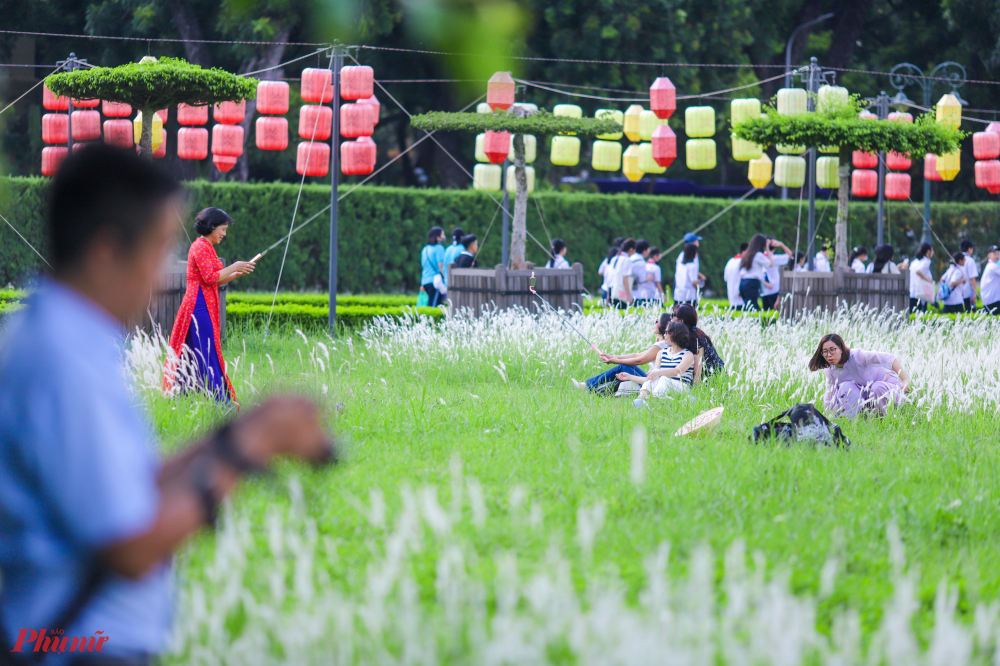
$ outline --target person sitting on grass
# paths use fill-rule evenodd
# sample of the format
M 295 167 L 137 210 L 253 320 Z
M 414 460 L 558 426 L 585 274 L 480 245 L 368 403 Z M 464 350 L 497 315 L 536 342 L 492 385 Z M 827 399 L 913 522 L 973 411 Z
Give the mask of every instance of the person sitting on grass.
M 638 399 L 643 400 L 649 397 L 663 397 L 671 393 L 688 391 L 693 383 L 695 357 L 689 349 L 692 343 L 690 330 L 683 322 L 672 321 L 667 325 L 664 335 L 664 340 L 668 346 L 659 353 L 658 367 L 642 377 L 623 371 L 616 376 L 620 382 L 631 381 L 642 384 Z
M 724 362 L 718 354 L 709 336 L 702 330 L 697 327 L 698 319 L 697 311 L 689 305 L 685 304 L 674 305 L 673 312 L 673 321 L 679 321 L 688 326 L 692 334 L 693 352 L 696 356 L 694 375 L 694 383 L 699 383 L 702 378 L 706 379 L 723 370 L 725 366 Z
M 656 361 L 660 352 L 667 347 L 664 337 L 665 332 L 670 321 L 670 314 L 660 314 L 653 322 L 654 343 L 650 348 L 643 352 L 621 355 L 600 354 L 601 362 L 608 364 L 615 364 L 614 368 L 582 382 L 572 379 L 571 381 L 576 388 L 589 390 L 600 393 L 613 393 L 618 390 L 620 383 L 617 377 L 622 372 L 629 371 L 641 377 L 645 377 L 645 373 L 640 366 Z
M 819 345 L 808 365 L 810 371 L 825 370 L 827 387 L 823 400 L 824 406 L 828 411 L 852 418 L 862 413 L 883 416 L 890 404 L 899 406 L 911 389 L 910 380 L 896 355 L 849 348 L 838 334 L 827 334 L 821 338 Z

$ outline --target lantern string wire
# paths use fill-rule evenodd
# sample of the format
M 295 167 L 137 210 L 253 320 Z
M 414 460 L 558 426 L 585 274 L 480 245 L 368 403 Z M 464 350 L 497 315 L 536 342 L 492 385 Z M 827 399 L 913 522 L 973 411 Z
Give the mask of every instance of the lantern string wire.
M 485 245 L 486 240 L 488 237 L 494 222 L 495 222 L 496 218 L 500 211 L 500 209 L 496 208 L 489 224 L 483 238 L 482 242 L 478 244 L 478 248 L 475 256 L 473 262 L 477 259 L 480 252 L 481 252 Z
M 927 219 L 926 222 L 934 237 L 939 243 L 944 250 L 947 256 L 951 256 L 953 254 L 940 238 L 932 227 L 930 219 Z M 917 206 L 910 195 L 907 195 L 907 199 L 921 219 L 924 219 L 923 211 Z M 883 156 L 879 153 L 879 159 L 885 166 L 885 161 Z M 891 173 L 891 171 L 886 164 L 887 173 Z
M 36 83 L 24 93 L 10 103 L 0 111 L 1 114 L 8 110 L 15 104 L 44 83 L 45 79 L 44 77 Z M 65 67 L 65 63 L 52 70 L 48 76 L 56 73 Z
M 935 112 L 935 108 L 927 108 L 910 102 L 908 103 L 903 103 L 907 106 L 918 109 L 925 112 L 931 113 Z M 992 121 L 978 118 L 969 117 L 962 115 L 964 116 L 960 116 L 961 119 L 989 125 Z M 993 111 L 983 111 L 989 113 L 996 113 Z
M 693 233 L 697 233 L 717 220 L 724 214 L 758 190 L 758 188 L 753 187 L 741 196 L 733 201 L 728 205 L 705 222 L 693 230 Z M 666 255 L 682 245 L 685 242 L 682 240 L 677 242 L 665 250 L 662 254 Z
M 541 208 L 539 202 L 538 197 L 531 197 L 535 204 L 539 217 L 548 240 L 551 248 L 552 244 L 552 238 L 547 228 Z
M 173 38 L 153 38 L 98 35 L 75 34 L 6 30 L 0 30 L 0 34 L 6 34 L 49 37 L 125 41 L 171 43 L 178 43 L 235 44 L 263 46 L 273 45 L 294 46 L 331 46 L 327 43 L 283 42 L 258 41 L 189 39 Z
M 329 48 L 322 48 L 313 52 L 270 67 L 241 74 L 241 76 L 248 77 L 252 77 L 253 75 L 282 68 L 286 65 L 311 57 L 329 50 Z
M 6 218 L 0 215 L 0 217 L 21 239 L 28 247 L 32 249 L 39 258 L 51 269 L 52 267 L 45 257 L 16 229 Z

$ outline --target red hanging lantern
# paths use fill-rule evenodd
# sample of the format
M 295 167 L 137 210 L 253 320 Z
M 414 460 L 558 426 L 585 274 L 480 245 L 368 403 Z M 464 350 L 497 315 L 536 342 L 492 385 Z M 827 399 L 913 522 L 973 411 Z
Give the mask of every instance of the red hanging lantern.
M 936 165 L 937 158 L 936 155 L 930 154 L 926 154 L 924 164 L 924 179 L 931 181 L 943 181 L 943 178 L 937 170 Z
M 55 111 L 67 111 L 69 108 L 69 98 L 65 96 L 57 96 L 48 88 L 47 84 L 43 84 L 43 106 L 46 110 Z
M 1000 188 L 1000 161 L 995 159 L 987 160 L 977 161 L 975 165 L 975 182 L 977 187 L 988 189 L 991 193 L 995 193 L 994 190 Z
M 87 146 L 91 145 L 95 142 L 85 142 L 81 141 L 79 142 L 74 142 L 72 149 L 74 153 L 82 149 Z
M 343 104 L 340 108 L 340 129 L 342 137 L 355 138 L 363 136 L 371 136 L 374 131 L 373 115 L 369 106 L 365 104 Z
M 484 153 L 491 164 L 502 164 L 509 154 L 510 148 L 510 133 L 506 131 L 497 132 L 491 131 L 486 131 L 484 139 Z
M 42 149 L 42 159 L 41 170 L 43 175 L 50 176 L 54 176 L 58 170 L 62 162 L 68 154 L 68 149 L 62 145 L 57 147 L 47 147 Z
M 69 118 L 68 114 L 55 113 L 45 114 L 42 118 L 42 138 L 45 143 L 67 143 L 69 130 L 68 125 Z
M 182 127 L 178 132 L 178 140 L 177 154 L 180 159 L 203 159 L 207 157 L 208 153 L 209 134 L 207 129 L 203 128 Z
M 909 123 L 913 123 L 913 117 L 910 113 L 904 112 L 892 112 L 888 114 L 888 120 L 898 122 Z
M 213 163 L 219 171 L 224 173 L 230 171 L 236 163 L 238 158 L 219 155 L 213 155 Z
M 233 125 L 217 124 L 213 126 L 212 135 L 212 143 L 211 150 L 212 154 L 227 157 L 237 158 L 242 155 L 243 151 L 244 130 L 241 125 Z
M 75 109 L 93 109 L 98 108 L 101 104 L 101 100 L 99 99 L 80 100 L 76 99 L 72 99 L 72 104 Z
M 132 112 L 132 108 L 129 104 L 105 101 L 102 101 L 102 111 L 103 115 L 109 118 L 126 118 L 130 116 Z
M 255 128 L 256 145 L 258 149 L 265 150 L 285 150 L 288 146 L 288 127 L 287 120 L 282 117 L 260 117 L 256 120 Z
M 289 108 L 289 86 L 287 82 L 281 81 L 259 81 L 257 88 L 257 92 L 256 103 L 258 112 L 264 114 L 284 114 L 288 112 Z
M 372 171 L 375 168 L 377 160 L 377 146 L 373 140 L 369 137 L 360 137 L 355 141 L 359 144 L 365 146 L 368 152 L 369 161 Z
M 871 197 L 877 195 L 878 183 L 878 177 L 876 171 L 869 169 L 855 169 L 852 173 L 852 194 L 856 197 Z
M 373 169 L 370 158 L 368 147 L 358 141 L 345 141 L 340 145 L 341 161 L 341 170 L 344 175 L 365 175 L 371 173 Z
M 189 126 L 203 125 L 207 123 L 209 118 L 209 112 L 208 105 L 193 106 L 185 104 L 179 104 L 177 110 L 177 119 L 179 124 Z
M 676 158 L 677 154 L 677 149 L 676 136 L 669 126 L 665 125 L 661 125 L 654 130 L 651 141 L 652 145 L 652 156 L 657 165 L 664 168 L 669 167 Z
M 330 145 L 323 142 L 315 142 L 305 141 L 299 143 L 297 150 L 296 171 L 301 175 L 320 177 L 326 176 L 329 172 L 330 160 Z
M 515 83 L 510 72 L 497 72 L 488 80 L 487 93 L 487 103 L 494 112 L 501 110 L 506 110 L 513 106 L 515 99 Z
M 676 89 L 668 77 L 659 77 L 654 82 L 650 88 L 650 108 L 659 119 L 668 119 L 676 109 Z
M 319 105 L 301 105 L 299 115 L 298 133 L 300 137 L 308 140 L 319 141 L 327 140 L 331 137 L 333 112 L 330 107 Z
M 239 103 L 231 102 L 222 102 L 215 105 L 213 115 L 217 123 L 228 125 L 235 125 L 242 122 L 245 117 L 246 101 L 242 99 Z
M 906 200 L 910 198 L 911 186 L 911 178 L 909 174 L 901 173 L 890 173 L 886 175 L 885 184 L 885 198 L 893 200 Z
M 858 169 L 872 169 L 877 167 L 878 163 L 878 156 L 874 153 L 859 151 L 853 151 L 852 158 L 853 166 Z
M 323 104 L 332 102 L 334 94 L 334 89 L 332 83 L 332 74 L 331 69 L 307 68 L 303 70 L 301 80 L 301 98 L 306 102 Z
M 909 156 L 909 153 L 903 155 L 894 151 L 889 151 L 886 155 L 886 164 L 887 168 L 895 170 L 907 170 L 911 168 L 912 162 Z
M 348 66 L 341 69 L 341 97 L 346 100 L 357 100 L 371 97 L 373 93 L 374 80 L 373 69 L 369 66 Z
M 358 101 L 359 105 L 361 103 L 369 105 L 371 107 L 373 114 L 373 125 L 377 125 L 379 120 L 380 110 L 380 103 L 375 95 L 369 97 Z
M 165 124 L 168 120 L 168 115 L 169 117 L 168 109 L 162 109 L 155 112 L 156 114 L 161 120 Z
M 989 132 L 1000 133 L 1000 122 L 994 121 L 995 122 L 990 122 L 987 126 L 985 131 Z
M 88 141 L 99 139 L 101 135 L 101 125 L 100 112 L 93 110 L 82 110 L 80 111 L 73 111 L 71 115 L 71 130 L 74 141 Z
M 111 119 L 104 122 L 104 140 L 105 144 L 121 148 L 131 148 L 134 144 L 134 130 L 132 121 L 125 119 Z
M 988 131 L 978 132 L 973 134 L 973 145 L 974 155 L 977 160 L 993 160 L 1000 157 L 1000 134 Z

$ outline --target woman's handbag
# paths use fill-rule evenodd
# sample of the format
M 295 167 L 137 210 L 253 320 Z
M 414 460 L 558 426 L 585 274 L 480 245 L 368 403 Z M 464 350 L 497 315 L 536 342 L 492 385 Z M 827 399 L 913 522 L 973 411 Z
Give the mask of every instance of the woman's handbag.
M 917 298 L 920 302 L 931 303 L 935 301 L 935 292 L 934 283 L 912 275 L 912 279 L 916 279 L 918 284 L 917 289 Z
M 795 442 L 805 442 L 850 448 L 850 441 L 837 424 L 831 422 L 811 403 L 800 403 L 762 424 L 753 428 L 750 438 L 751 442 L 758 443 L 771 439 L 788 444 Z

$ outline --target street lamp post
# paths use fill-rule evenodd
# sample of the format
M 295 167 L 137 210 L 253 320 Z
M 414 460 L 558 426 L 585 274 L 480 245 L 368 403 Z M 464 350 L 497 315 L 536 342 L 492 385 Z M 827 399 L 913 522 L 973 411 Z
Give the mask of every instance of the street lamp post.
M 816 146 L 810 146 L 808 152 L 808 226 L 807 235 L 808 239 L 807 252 L 808 269 L 811 271 L 815 269 L 815 201 L 816 179 Z M 836 73 L 832 70 L 824 70 L 818 65 L 816 57 L 811 57 L 809 66 L 801 68 L 795 72 L 807 85 L 808 94 L 807 105 L 807 111 L 815 111 L 816 95 L 821 84 L 834 83 Z
M 923 91 L 923 105 L 926 110 L 931 110 L 932 94 L 937 83 L 942 82 L 950 86 L 952 92 L 963 106 L 967 104 L 956 92 L 964 84 L 966 77 L 966 69 L 958 63 L 949 61 L 938 64 L 929 74 L 924 74 L 923 70 L 910 63 L 902 63 L 895 66 L 890 70 L 890 83 L 898 92 L 893 99 L 893 104 L 901 107 L 916 106 L 908 99 L 903 91 L 908 86 L 915 85 L 920 86 Z M 931 242 L 930 212 L 931 184 L 929 180 L 924 178 L 924 220 L 922 242 Z
M 878 151 L 878 193 L 877 244 L 880 245 L 884 243 L 884 206 L 885 184 L 886 168 L 884 151 Z M 867 98 L 872 101 L 879 120 L 887 120 L 890 99 L 883 90 L 876 98 Z

